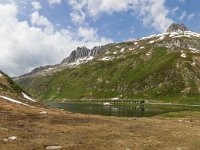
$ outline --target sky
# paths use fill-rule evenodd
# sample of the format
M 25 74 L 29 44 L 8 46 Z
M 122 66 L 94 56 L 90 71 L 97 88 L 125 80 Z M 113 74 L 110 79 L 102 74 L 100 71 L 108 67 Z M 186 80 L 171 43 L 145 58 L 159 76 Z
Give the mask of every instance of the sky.
M 100 45 L 104 45 L 108 43 L 128 41 L 140 38 L 146 36 L 165 32 L 169 25 L 173 23 L 183 23 L 194 32 L 200 32 L 200 5 L 199 0 L 0 0 L 0 10 L 1 14 L 0 21 L 0 69 L 11 76 L 18 76 L 29 72 L 36 67 L 60 63 L 65 58 L 74 50 L 79 46 L 85 46 L 89 48 Z

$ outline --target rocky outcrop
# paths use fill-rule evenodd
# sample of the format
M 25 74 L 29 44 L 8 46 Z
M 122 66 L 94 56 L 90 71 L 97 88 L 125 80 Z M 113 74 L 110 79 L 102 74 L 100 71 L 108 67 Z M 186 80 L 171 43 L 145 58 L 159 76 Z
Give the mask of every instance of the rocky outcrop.
M 71 52 L 70 56 L 64 59 L 61 63 L 61 64 L 66 63 L 68 63 L 75 62 L 77 59 L 82 58 L 88 57 L 90 53 L 90 49 L 88 49 L 85 47 L 78 47 L 77 49 Z
M 112 44 L 107 44 L 109 45 L 101 46 L 96 46 L 90 50 L 90 49 L 85 48 L 87 47 L 79 47 L 75 50 L 71 52 L 70 56 L 64 59 L 61 63 L 62 64 L 67 64 L 72 63 L 76 61 L 78 59 L 84 58 L 95 57 L 106 50 L 109 46 L 114 45 Z
M 161 43 L 157 44 L 157 46 L 161 46 L 159 47 L 163 46 L 168 48 L 172 50 L 176 49 L 174 48 L 188 49 L 196 51 L 196 50 L 200 50 L 200 44 L 198 39 L 196 39 L 192 38 L 194 39 L 181 38 L 183 39 L 179 38 L 172 38 L 174 39 L 170 39 L 166 41 L 166 40 Z
M 172 23 L 174 24 L 170 25 L 166 32 L 168 33 L 173 32 L 187 31 L 189 31 L 189 29 L 183 24 L 178 24 Z

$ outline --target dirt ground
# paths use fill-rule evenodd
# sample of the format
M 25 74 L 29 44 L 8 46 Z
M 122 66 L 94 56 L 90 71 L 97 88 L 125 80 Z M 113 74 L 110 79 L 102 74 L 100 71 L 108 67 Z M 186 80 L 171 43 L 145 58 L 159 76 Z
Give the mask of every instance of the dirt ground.
M 26 106 L 8 103 L 0 99 L 0 150 L 39 150 L 48 149 L 48 146 L 59 146 L 58 149 L 69 150 L 144 150 L 155 150 L 159 149 L 164 150 L 187 150 L 189 149 L 194 150 L 200 148 L 200 113 L 194 116 L 192 115 L 182 118 L 168 118 L 160 116 L 145 118 L 121 118 L 78 114 L 71 113 L 56 109 L 39 107 L 33 108 Z M 15 140 L 8 138 L 13 136 L 17 137 Z M 39 113 L 43 111 L 43 114 Z

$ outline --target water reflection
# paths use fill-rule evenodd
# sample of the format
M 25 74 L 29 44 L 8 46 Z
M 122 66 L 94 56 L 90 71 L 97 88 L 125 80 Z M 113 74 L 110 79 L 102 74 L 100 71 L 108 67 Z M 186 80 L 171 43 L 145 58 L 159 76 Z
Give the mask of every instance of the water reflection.
M 186 106 L 171 106 L 153 105 L 146 105 L 142 104 L 129 106 L 127 105 L 108 105 L 90 104 L 72 104 L 61 103 L 57 104 L 49 104 L 54 107 L 63 109 L 67 111 L 78 113 L 91 114 L 102 115 L 111 116 L 130 117 L 145 117 L 152 116 L 160 114 L 169 112 L 173 112 L 185 110 L 189 110 L 194 109 L 194 108 Z

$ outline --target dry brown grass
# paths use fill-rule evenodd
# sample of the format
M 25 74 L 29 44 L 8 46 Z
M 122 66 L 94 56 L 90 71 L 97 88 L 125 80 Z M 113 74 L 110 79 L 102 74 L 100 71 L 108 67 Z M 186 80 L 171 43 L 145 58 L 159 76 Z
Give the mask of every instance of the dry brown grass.
M 165 119 L 160 117 L 144 118 L 121 118 L 76 114 L 65 112 L 60 110 L 38 107 L 33 109 L 28 107 L 9 103 L 8 103 L 0 99 L 0 150 L 40 150 L 44 149 L 49 145 L 58 145 L 62 146 L 64 150 L 99 150 L 103 149 L 110 150 L 136 150 L 134 149 L 143 150 L 154 150 L 158 149 L 167 150 L 180 149 L 184 150 L 189 149 L 198 149 L 200 146 L 200 117 L 190 117 L 190 122 L 178 121 L 178 119 Z M 17 136 L 17 139 L 13 141 L 4 142 L 3 139 L 11 136 Z M 40 111 L 47 111 L 48 115 L 40 115 Z

